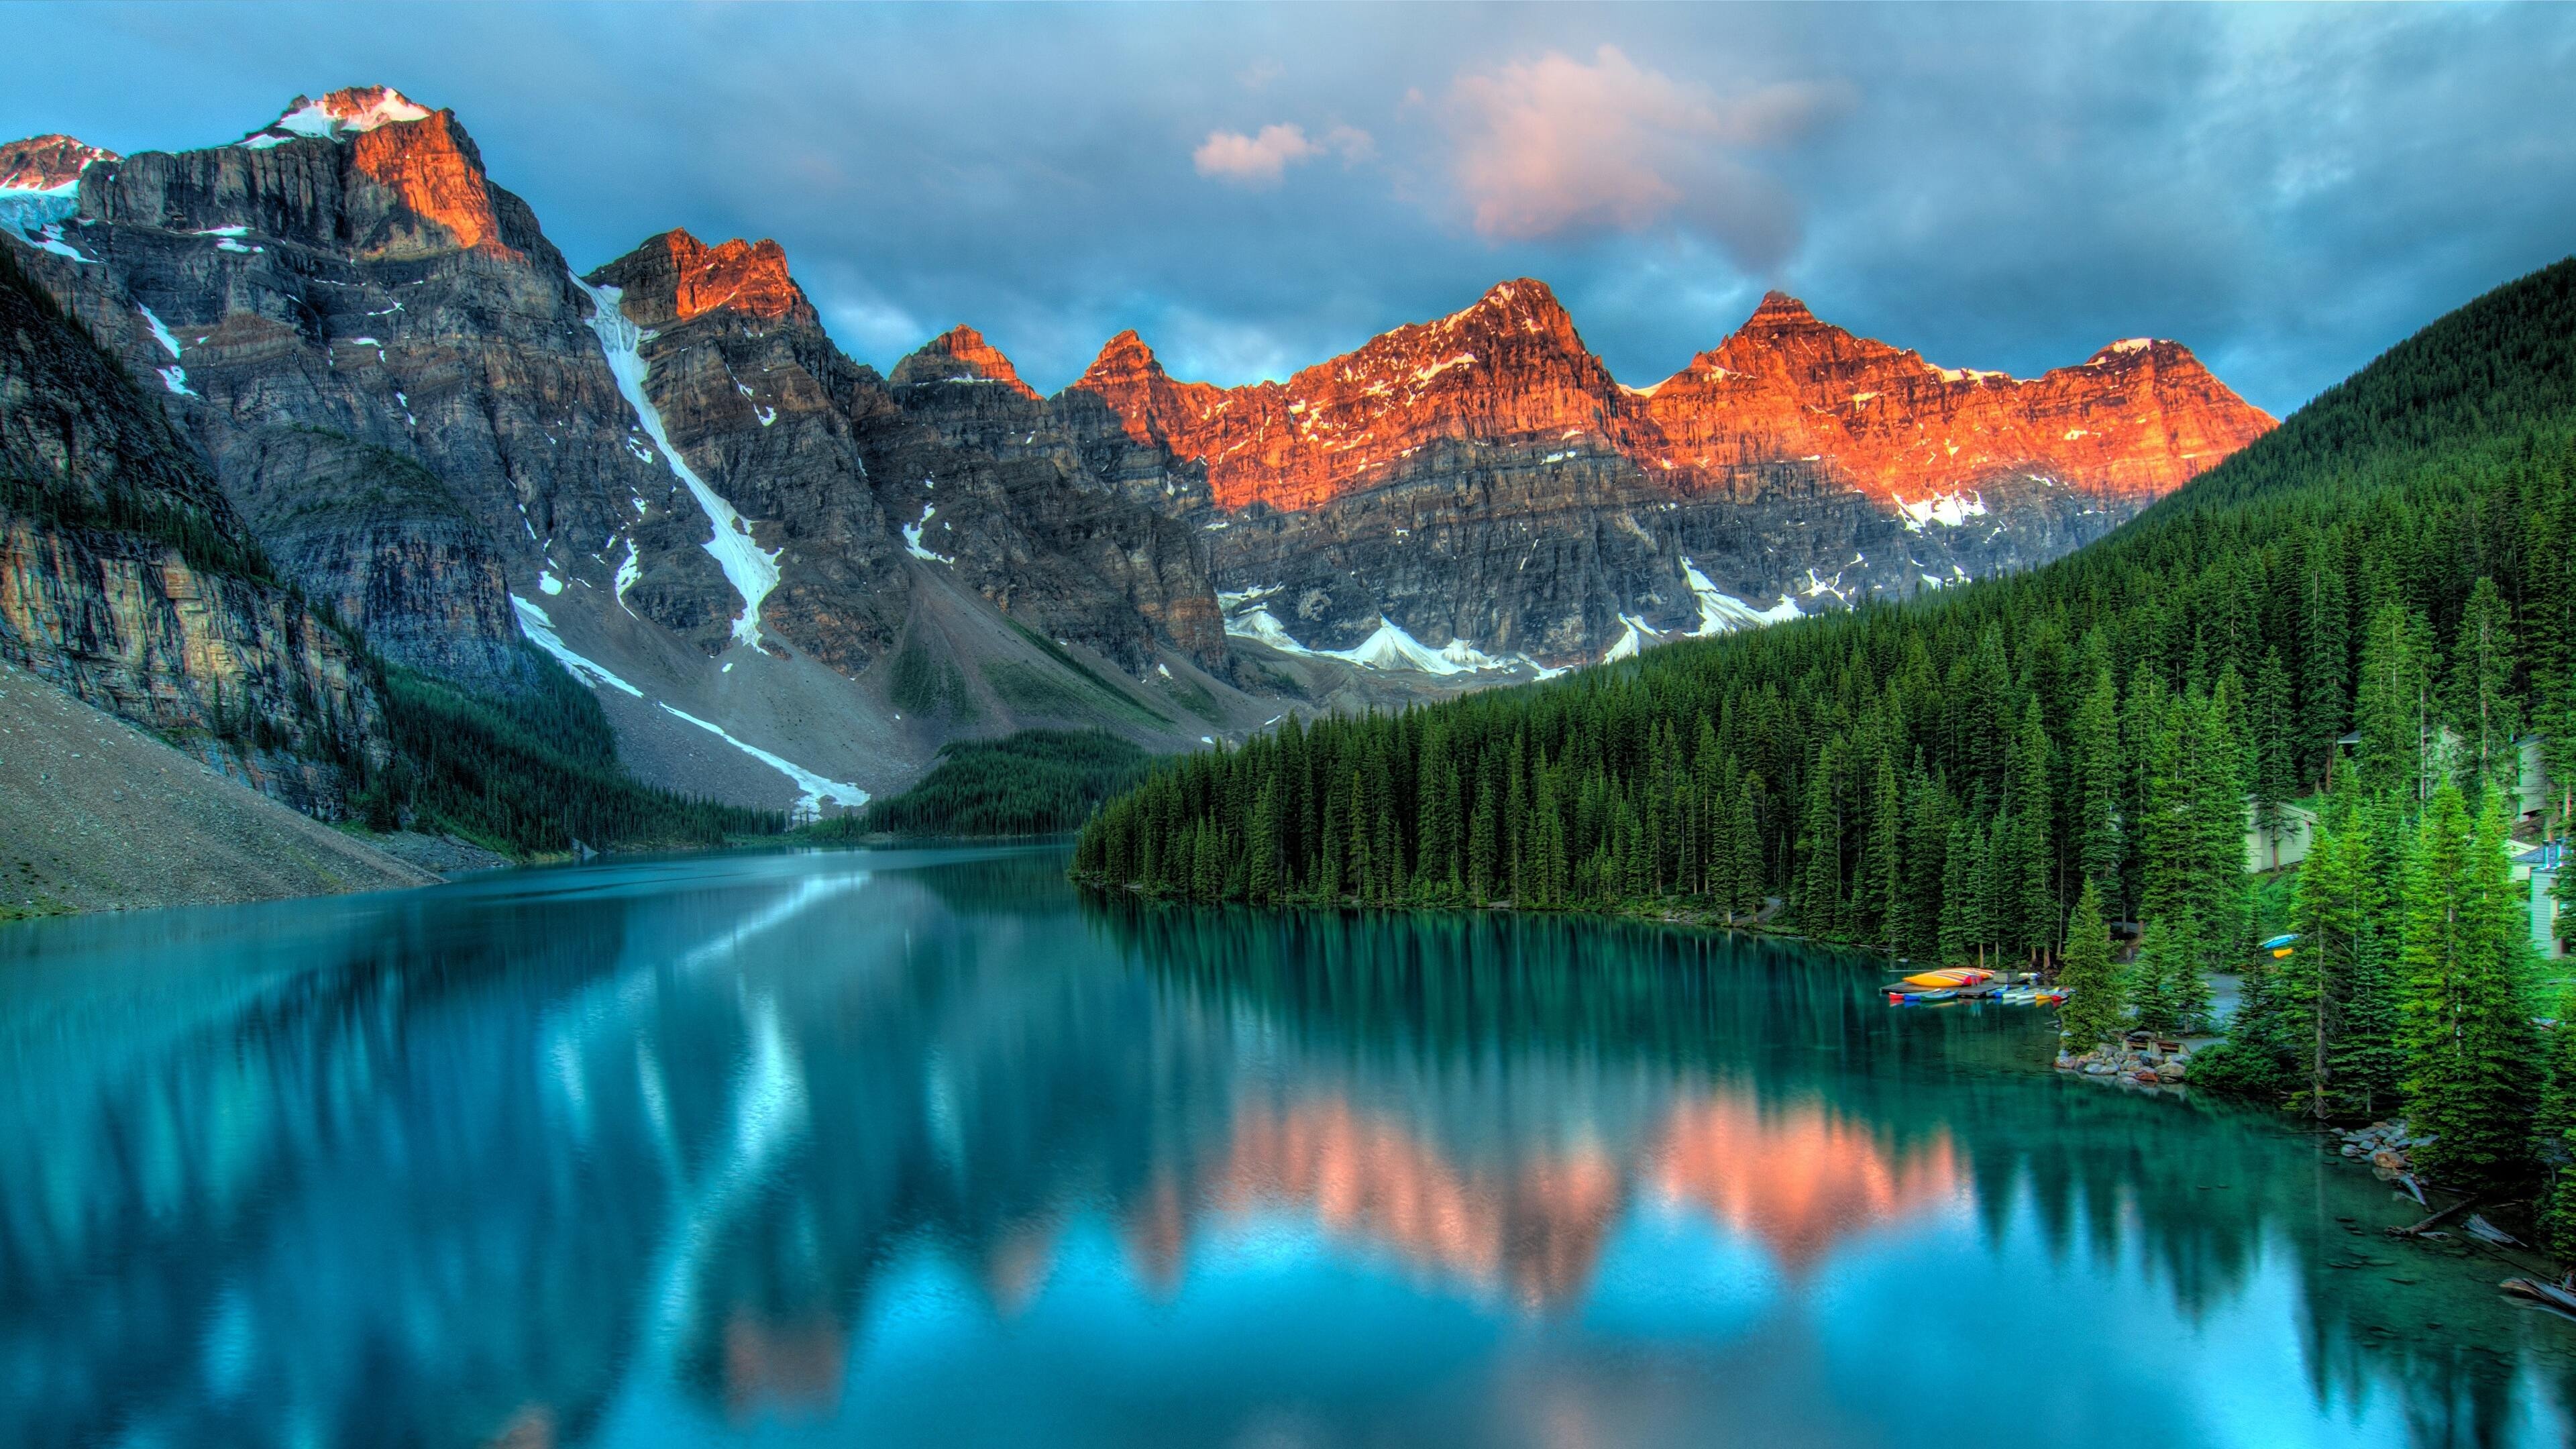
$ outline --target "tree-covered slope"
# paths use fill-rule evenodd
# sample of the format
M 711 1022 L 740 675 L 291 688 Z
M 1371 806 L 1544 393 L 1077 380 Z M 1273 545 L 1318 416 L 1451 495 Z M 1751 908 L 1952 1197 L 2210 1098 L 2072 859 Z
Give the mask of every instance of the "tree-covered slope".
M 980 837 L 1040 835 L 1074 830 L 1106 799 L 1135 781 L 1151 758 L 1135 744 L 1107 732 L 1031 729 L 995 740 L 959 741 L 942 748 L 937 766 L 919 783 L 900 795 L 871 803 L 864 812 L 840 816 L 808 827 L 805 833 L 823 839 L 851 839 L 873 834 Z
M 2576 260 L 2513 282 L 2425 328 L 2217 469 L 2103 541 L 2046 568 L 1895 604 L 1654 651 L 1636 662 L 1394 716 L 1334 720 L 1168 765 L 1104 808 L 1083 833 L 1074 869 L 1086 879 L 1203 899 L 1626 905 L 1680 897 L 1738 913 L 1779 897 L 1780 920 L 1810 934 L 1927 955 L 2050 958 L 2088 878 L 2108 918 L 2188 923 L 2156 955 L 2171 1010 L 2190 1012 L 2196 971 L 2239 949 L 2245 794 L 2269 807 L 2322 783 L 2346 731 L 2359 726 L 2371 770 L 2425 780 L 2454 762 L 2399 743 L 2444 720 L 2486 767 L 2499 766 L 2514 727 L 2564 718 L 2576 624 Z

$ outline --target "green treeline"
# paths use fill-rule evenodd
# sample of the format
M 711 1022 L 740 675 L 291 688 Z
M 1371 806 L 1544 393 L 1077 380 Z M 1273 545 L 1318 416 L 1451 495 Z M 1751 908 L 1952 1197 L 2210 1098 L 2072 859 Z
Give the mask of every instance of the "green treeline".
M 565 851 L 577 841 L 595 848 L 713 846 L 737 836 L 775 834 L 786 828 L 783 814 L 688 797 L 640 783 L 618 762 L 611 728 L 595 696 L 549 658 L 531 658 L 536 688 L 521 698 L 480 693 L 397 666 L 385 666 L 383 695 L 394 746 L 394 760 L 373 774 L 358 804 L 370 827 L 450 833 L 513 856 Z
M 1074 867 L 1080 878 L 1189 899 L 1624 908 L 1682 905 L 1734 920 L 1767 908 L 1789 929 L 1915 958 L 2055 965 L 2086 893 L 2097 919 L 2142 923 L 2139 955 L 2117 972 L 2090 956 L 2069 965 L 2110 976 L 2140 1025 L 2173 1030 L 2205 1019 L 2208 971 L 2246 964 L 2255 928 L 2246 872 L 2248 818 L 2277 827 L 2287 803 L 2333 785 L 2329 839 L 2359 814 L 2389 817 L 2382 833 L 2438 833 L 2467 860 L 2483 827 L 2497 857 L 2522 733 L 2545 736 L 2553 781 L 2576 779 L 2576 675 L 2576 260 L 2502 287 L 2405 341 L 2248 449 L 2097 544 L 2035 572 L 1727 638 L 1660 648 L 1635 663 L 1396 715 L 1332 720 L 1172 763 L 1108 806 L 1084 829 Z M 2398 1062 L 2355 1070 L 2413 1092 L 2435 1029 L 2406 1012 L 2462 1013 L 2480 984 L 2446 1007 L 2391 1004 Z
M 955 741 L 941 748 L 938 766 L 907 792 L 812 826 L 804 833 L 824 838 L 844 839 L 879 833 L 981 837 L 1049 834 L 1073 830 L 1105 800 L 1136 781 L 1151 758 L 1136 745 L 1104 731 L 1030 729 L 997 740 Z

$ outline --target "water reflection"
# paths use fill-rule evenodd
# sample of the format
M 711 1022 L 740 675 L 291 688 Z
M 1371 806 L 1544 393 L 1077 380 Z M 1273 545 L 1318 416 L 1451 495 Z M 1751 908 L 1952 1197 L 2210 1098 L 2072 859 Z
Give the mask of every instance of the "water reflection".
M 2540 1442 L 2560 1435 L 2568 1330 L 2499 1303 L 2489 1262 L 2385 1244 L 2388 1192 L 2265 1121 L 2054 1080 L 2029 1015 L 1886 1011 L 1862 969 L 1781 946 L 1603 923 L 1186 910 L 1074 897 L 1048 854 L 754 856 L 515 876 L 408 896 L 44 924 L 0 937 L 0 1443 L 667 1443 L 801 1432 L 882 1442 L 2065 1442 L 2095 1438 L 2105 1416 L 2192 1442 Z M 1887 1371 L 1967 1351 L 2013 1372 L 2012 1396 L 1975 1376 Z

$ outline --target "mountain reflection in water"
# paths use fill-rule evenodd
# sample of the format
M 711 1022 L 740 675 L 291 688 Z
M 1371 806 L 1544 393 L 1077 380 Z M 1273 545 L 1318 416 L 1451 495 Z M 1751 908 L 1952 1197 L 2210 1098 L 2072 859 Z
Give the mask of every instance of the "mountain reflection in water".
M 2271 1119 L 2061 1081 L 2047 1071 L 2044 1013 L 1886 1010 L 1870 963 L 1779 944 L 1603 921 L 1186 909 L 1073 894 L 1053 852 L 968 851 L 733 857 L 511 875 L 405 895 L 45 923 L 0 935 L 0 1443 L 693 1443 L 751 1434 L 889 1443 L 2072 1443 L 2120 1424 L 2195 1443 L 2545 1443 L 2564 1435 L 2572 1327 L 2501 1303 L 2490 1260 L 2380 1238 L 2407 1205 Z

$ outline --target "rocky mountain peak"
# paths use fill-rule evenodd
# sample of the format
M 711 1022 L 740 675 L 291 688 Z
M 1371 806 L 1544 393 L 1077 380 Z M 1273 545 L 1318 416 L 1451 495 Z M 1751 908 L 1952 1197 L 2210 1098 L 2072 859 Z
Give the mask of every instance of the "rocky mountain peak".
M 1127 328 L 1110 339 L 1073 386 L 1092 391 L 1115 390 L 1148 379 L 1163 377 L 1167 375 L 1152 350 L 1135 330 Z
M 83 170 L 96 160 L 120 161 L 117 154 L 64 135 L 51 134 L 0 144 L 0 191 L 65 191 L 74 186 Z
M 244 144 L 258 148 L 300 138 L 342 141 L 393 124 L 423 121 L 435 114 L 390 87 L 371 85 L 334 90 L 317 100 L 299 94 L 278 118 L 245 140 Z
M 1450 331 L 1507 330 L 1548 335 L 1573 342 L 1576 335 L 1571 317 L 1545 282 L 1524 276 L 1495 284 L 1472 306 L 1431 325 Z
M 1745 325 L 1749 328 L 1778 328 L 1822 325 L 1805 303 L 1790 294 L 1775 289 L 1767 291 Z
M 2167 339 L 2135 337 L 2115 341 L 2098 350 L 2084 365 L 2091 368 L 2137 365 L 2151 361 L 2186 363 L 2198 367 L 2197 358 L 2182 344 Z
M 335 90 L 318 99 L 298 95 L 279 118 L 236 144 L 258 153 L 307 142 L 324 142 L 345 149 L 346 167 L 389 189 L 402 208 L 428 227 L 404 224 L 402 241 L 388 255 L 420 256 L 448 250 L 487 250 L 516 255 L 505 241 L 479 152 L 451 111 L 425 108 L 389 87 L 374 85 Z
M 899 362 L 890 380 L 898 386 L 947 381 L 996 383 L 1027 399 L 1036 400 L 1039 394 L 1021 379 L 1011 361 L 972 327 L 961 325 L 944 332 Z
M 674 229 L 648 239 L 634 251 L 592 274 L 592 282 L 620 287 L 624 310 L 642 325 L 656 327 L 672 325 L 720 310 L 768 321 L 791 317 L 810 322 L 816 319 L 812 307 L 791 276 L 783 250 L 774 240 L 730 240 L 710 248 L 684 229 Z

